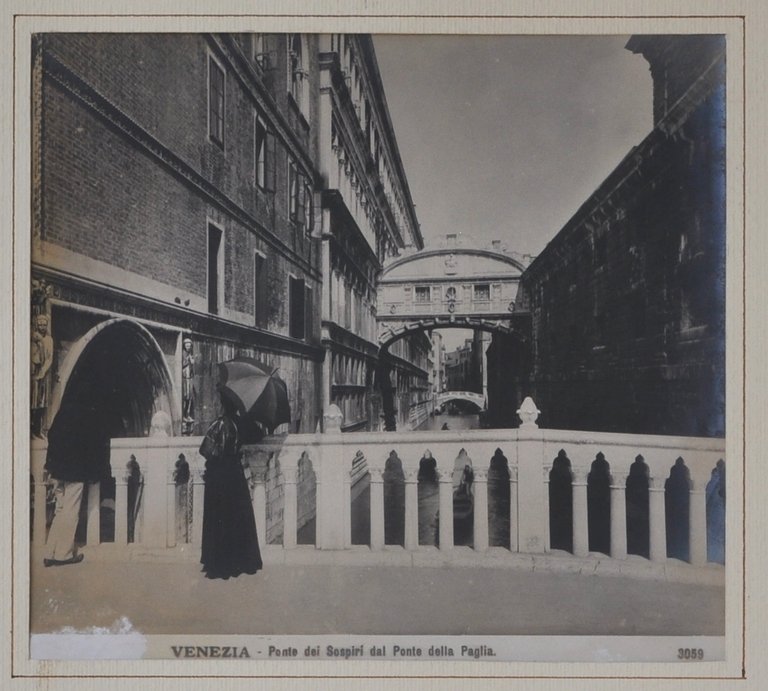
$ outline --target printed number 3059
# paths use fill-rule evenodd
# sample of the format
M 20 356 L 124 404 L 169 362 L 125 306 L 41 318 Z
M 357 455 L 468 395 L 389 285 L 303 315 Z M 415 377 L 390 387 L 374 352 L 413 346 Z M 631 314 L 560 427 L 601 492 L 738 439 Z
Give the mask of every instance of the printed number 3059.
M 704 653 L 703 649 L 699 648 L 679 648 L 677 658 L 683 660 L 704 660 Z

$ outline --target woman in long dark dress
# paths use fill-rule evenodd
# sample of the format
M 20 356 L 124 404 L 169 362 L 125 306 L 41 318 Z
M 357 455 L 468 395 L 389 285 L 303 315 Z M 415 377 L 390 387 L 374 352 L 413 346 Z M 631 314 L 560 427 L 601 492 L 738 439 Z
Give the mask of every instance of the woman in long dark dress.
M 241 463 L 236 412 L 223 400 L 224 413 L 208 429 L 200 449 L 201 455 L 206 458 L 205 471 L 205 489 L 201 559 L 202 569 L 207 578 L 220 578 L 227 579 L 244 573 L 255 574 L 262 566 L 254 516 L 248 484 Z

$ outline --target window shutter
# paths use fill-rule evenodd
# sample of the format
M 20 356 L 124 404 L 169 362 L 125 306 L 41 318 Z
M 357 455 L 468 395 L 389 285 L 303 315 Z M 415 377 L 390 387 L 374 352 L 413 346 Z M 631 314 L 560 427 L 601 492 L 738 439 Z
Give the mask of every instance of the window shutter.
M 297 173 L 295 175 L 295 218 L 302 229 L 306 226 L 305 211 L 304 176 Z
M 311 288 L 309 286 L 305 286 L 305 301 L 304 305 L 305 317 L 305 325 L 304 336 L 306 340 L 310 340 L 313 333 L 313 315 L 312 292 Z
M 289 328 L 291 337 L 299 339 L 304 339 L 305 315 L 305 291 L 304 280 L 290 277 L 290 289 L 289 293 L 290 305 L 290 321 Z
M 266 148 L 265 153 L 265 189 L 271 192 L 275 191 L 276 154 L 276 139 L 274 134 L 271 130 L 266 132 L 266 137 L 265 144 Z
M 264 188 L 265 184 L 266 170 L 266 128 L 261 118 L 257 115 L 255 119 L 254 140 L 254 176 L 257 186 Z
M 305 231 L 308 235 L 312 235 L 315 225 L 314 196 L 311 183 L 307 180 L 304 187 L 305 223 Z

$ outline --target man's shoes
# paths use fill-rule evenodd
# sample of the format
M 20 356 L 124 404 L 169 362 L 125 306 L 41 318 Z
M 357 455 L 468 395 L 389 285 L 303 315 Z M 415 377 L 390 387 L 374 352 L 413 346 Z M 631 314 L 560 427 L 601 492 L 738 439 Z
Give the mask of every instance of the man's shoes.
M 44 567 L 59 566 L 72 564 L 76 564 L 82 562 L 84 558 L 84 554 L 78 554 L 69 559 L 63 560 L 44 558 Z

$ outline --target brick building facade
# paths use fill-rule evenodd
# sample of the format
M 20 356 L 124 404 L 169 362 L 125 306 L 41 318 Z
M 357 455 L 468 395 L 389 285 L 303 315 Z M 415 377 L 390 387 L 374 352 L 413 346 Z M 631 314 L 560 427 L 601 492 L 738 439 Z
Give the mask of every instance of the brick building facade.
M 319 322 L 314 313 L 322 283 L 319 242 L 312 234 L 311 204 L 316 180 L 317 142 L 311 127 L 316 81 L 307 76 L 317 71 L 311 37 L 304 37 L 307 84 L 303 105 L 291 91 L 289 36 L 273 36 L 267 53 L 258 53 L 252 35 L 47 34 L 36 37 L 33 92 L 35 203 L 33 238 L 33 278 L 46 282 L 55 356 L 51 368 L 53 396 L 42 423 L 43 431 L 68 396 L 76 396 L 80 382 L 90 378 L 114 413 L 113 436 L 145 435 L 153 410 L 163 409 L 171 416 L 175 433 L 201 433 L 217 414 L 216 363 L 236 355 L 251 355 L 278 369 L 290 388 L 292 430 L 313 431 L 321 417 Z M 191 339 L 194 411 L 182 421 L 183 338 Z M 145 394 L 140 401 L 132 394 L 140 380 Z M 150 377 L 141 363 L 150 362 L 158 373 Z

